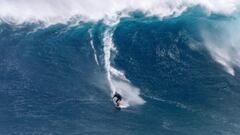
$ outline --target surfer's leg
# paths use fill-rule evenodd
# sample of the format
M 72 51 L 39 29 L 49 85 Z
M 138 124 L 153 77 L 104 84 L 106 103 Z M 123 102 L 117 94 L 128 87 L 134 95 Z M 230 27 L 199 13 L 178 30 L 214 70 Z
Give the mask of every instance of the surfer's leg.
M 118 98 L 116 101 L 118 107 L 120 105 L 121 101 L 122 100 Z

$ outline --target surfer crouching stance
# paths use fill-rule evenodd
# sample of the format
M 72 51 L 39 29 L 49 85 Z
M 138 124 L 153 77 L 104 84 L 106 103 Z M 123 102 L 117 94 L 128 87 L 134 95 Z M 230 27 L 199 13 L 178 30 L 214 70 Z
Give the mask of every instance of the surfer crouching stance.
M 113 94 L 113 99 L 116 99 L 113 101 L 115 101 L 117 106 L 119 107 L 120 105 L 120 103 L 122 99 L 122 97 L 119 93 L 115 92 L 114 96 Z

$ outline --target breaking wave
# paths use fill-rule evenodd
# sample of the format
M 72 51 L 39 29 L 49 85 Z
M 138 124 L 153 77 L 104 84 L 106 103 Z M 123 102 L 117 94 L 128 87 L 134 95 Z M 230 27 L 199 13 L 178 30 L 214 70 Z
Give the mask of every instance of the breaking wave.
M 5 134 L 117 134 L 177 134 L 181 135 L 192 134 L 238 134 L 240 130 L 239 86 L 240 60 L 239 33 L 240 29 L 239 0 L 145 0 L 57 0 L 0 0 L 0 109 L 0 133 Z M 117 114 L 110 97 L 116 92 L 120 93 L 123 97 L 126 108 Z
M 184 11 L 185 11 L 190 7 L 199 6 L 203 7 L 208 14 L 215 13 L 219 13 L 228 15 L 233 13 L 239 11 L 239 0 L 230 0 L 226 1 L 222 0 L 217 1 L 213 0 L 172 0 L 168 1 L 164 0 L 103 0 L 101 2 L 97 2 L 94 0 L 67 0 L 57 0 L 59 1 L 51 0 L 0 0 L 0 6 L 1 4 L 0 12 L 0 16 L 2 20 L 9 21 L 21 22 L 32 21 L 44 21 L 48 23 L 55 23 L 68 20 L 71 18 L 73 19 L 74 17 L 81 16 L 82 20 L 90 19 L 91 20 L 98 20 L 102 19 L 106 17 L 112 17 L 120 14 L 125 15 L 130 12 L 134 11 L 139 10 L 150 16 L 155 15 L 161 18 L 166 17 L 172 15 L 176 16 L 180 15 Z

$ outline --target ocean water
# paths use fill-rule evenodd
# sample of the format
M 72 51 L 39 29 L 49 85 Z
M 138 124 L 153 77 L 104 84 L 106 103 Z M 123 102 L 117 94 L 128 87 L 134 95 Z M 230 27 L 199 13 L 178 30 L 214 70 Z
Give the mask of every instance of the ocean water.
M 55 3 L 51 0 L 35 1 L 22 0 L 18 1 L 13 1 L 0 0 L 0 114 L 0 135 L 112 135 L 238 135 L 240 131 L 240 38 L 240 25 L 239 2 L 235 0 L 217 2 L 212 0 L 207 1 L 144 1 L 138 2 L 122 0 L 123 1 L 104 0 L 104 4 L 91 0 L 87 1 L 61 0 Z M 111 98 L 112 94 L 116 91 L 122 95 L 126 107 L 119 111 L 115 108 Z

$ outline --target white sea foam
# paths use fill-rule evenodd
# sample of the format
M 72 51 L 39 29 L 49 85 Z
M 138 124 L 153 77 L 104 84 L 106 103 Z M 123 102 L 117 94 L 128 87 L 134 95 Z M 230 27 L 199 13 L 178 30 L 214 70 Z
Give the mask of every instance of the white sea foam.
M 7 21 L 12 21 L 17 23 L 21 23 L 27 21 L 43 21 L 47 23 L 52 23 L 63 22 L 74 16 L 80 16 L 85 20 L 98 20 L 107 17 L 115 16 L 117 14 L 136 10 L 140 10 L 148 15 L 155 15 L 161 17 L 172 15 L 179 15 L 189 7 L 199 5 L 205 8 L 209 13 L 214 12 L 225 14 L 230 14 L 239 10 L 239 0 L 99 0 L 37 0 L 0 0 L 0 19 Z

